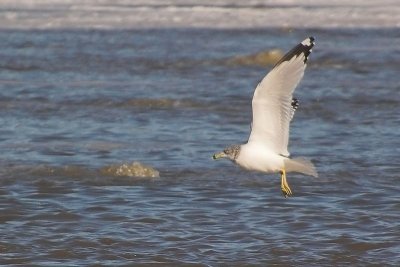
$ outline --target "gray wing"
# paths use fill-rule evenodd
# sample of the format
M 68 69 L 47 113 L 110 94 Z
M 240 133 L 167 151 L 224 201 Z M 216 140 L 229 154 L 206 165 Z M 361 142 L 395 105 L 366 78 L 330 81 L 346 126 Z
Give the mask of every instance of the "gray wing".
M 258 85 L 255 90 L 252 102 L 252 106 L 253 116 L 251 133 L 248 142 L 256 142 L 265 146 L 277 153 L 286 156 L 290 156 L 287 149 L 289 136 L 289 125 L 295 110 L 292 105 L 293 93 L 304 74 L 308 58 L 315 43 L 313 37 L 309 37 L 301 42 L 286 54 L 282 58 Z

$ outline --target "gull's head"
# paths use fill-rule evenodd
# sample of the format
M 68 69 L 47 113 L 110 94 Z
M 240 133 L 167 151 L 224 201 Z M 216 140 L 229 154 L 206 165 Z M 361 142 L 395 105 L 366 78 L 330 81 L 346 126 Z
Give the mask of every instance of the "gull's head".
M 240 150 L 240 145 L 231 145 L 223 150 L 223 151 L 216 153 L 213 155 L 213 159 L 216 160 L 222 158 L 227 158 L 233 161 L 235 161 L 239 154 Z

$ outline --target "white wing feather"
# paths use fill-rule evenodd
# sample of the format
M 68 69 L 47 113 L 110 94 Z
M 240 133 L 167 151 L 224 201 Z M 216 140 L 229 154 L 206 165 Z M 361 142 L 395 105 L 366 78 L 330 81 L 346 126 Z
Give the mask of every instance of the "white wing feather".
M 314 38 L 310 37 L 299 44 L 284 56 L 258 85 L 255 90 L 252 102 L 253 117 L 251 133 L 248 142 L 256 142 L 267 147 L 278 154 L 289 156 L 288 148 L 289 130 L 289 126 L 293 112 L 291 104 L 294 90 L 302 78 L 305 70 L 308 56 L 314 44 Z

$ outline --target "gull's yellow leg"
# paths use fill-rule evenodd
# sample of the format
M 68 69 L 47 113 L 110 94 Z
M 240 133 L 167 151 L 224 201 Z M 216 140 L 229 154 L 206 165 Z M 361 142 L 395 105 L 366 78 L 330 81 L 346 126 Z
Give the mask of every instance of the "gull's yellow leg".
M 281 189 L 283 194 L 285 198 L 292 195 L 292 192 L 287 182 L 285 169 L 282 169 L 280 173 L 281 173 Z

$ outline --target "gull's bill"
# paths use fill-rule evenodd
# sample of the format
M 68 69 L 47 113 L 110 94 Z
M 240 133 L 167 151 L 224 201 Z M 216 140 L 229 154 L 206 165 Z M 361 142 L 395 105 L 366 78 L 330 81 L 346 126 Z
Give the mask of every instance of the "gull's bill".
M 220 152 L 215 154 L 214 154 L 212 158 L 215 160 L 227 157 L 227 156 L 224 152 Z
M 239 145 L 234 145 L 227 147 L 224 151 L 214 154 L 213 159 L 228 158 L 232 161 L 245 169 L 258 171 L 268 173 L 279 172 L 281 175 L 281 189 L 285 197 L 293 194 L 287 182 L 286 177 L 286 172 L 297 172 L 313 176 L 317 176 L 317 172 L 311 161 L 303 158 L 291 158 L 288 150 L 289 130 L 290 121 L 293 119 L 294 113 L 299 105 L 297 99 L 293 97 L 293 92 L 301 80 L 304 74 L 310 53 L 315 44 L 315 40 L 312 36 L 304 40 L 287 53 L 278 61 L 274 67 L 262 80 L 258 85 L 255 90 L 252 101 L 252 108 L 253 116 L 250 135 L 247 143 Z

